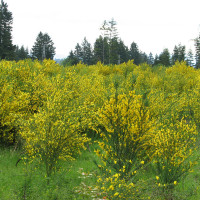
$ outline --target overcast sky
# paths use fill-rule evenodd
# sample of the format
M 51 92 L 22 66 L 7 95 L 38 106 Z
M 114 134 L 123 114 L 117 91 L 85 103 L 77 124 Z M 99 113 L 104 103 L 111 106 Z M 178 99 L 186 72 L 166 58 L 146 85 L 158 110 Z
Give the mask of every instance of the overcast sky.
M 174 46 L 180 43 L 187 46 L 187 49 L 194 48 L 194 42 L 191 40 L 198 36 L 200 31 L 200 0 L 118 0 L 32 0 L 4 0 L 8 5 L 8 9 L 13 13 L 13 43 L 20 46 L 23 45 L 31 49 L 39 32 L 48 33 L 53 41 L 56 48 L 56 54 L 55 58 L 63 58 L 68 56 L 70 50 L 74 50 L 77 43 L 81 44 L 85 36 L 92 46 L 100 34 L 100 28 L 104 20 L 111 20 L 113 17 L 116 22 L 120 38 L 124 41 L 125 45 L 129 47 L 133 41 L 137 43 L 140 50 L 147 53 L 159 54 L 164 48 L 168 48 L 172 54 Z

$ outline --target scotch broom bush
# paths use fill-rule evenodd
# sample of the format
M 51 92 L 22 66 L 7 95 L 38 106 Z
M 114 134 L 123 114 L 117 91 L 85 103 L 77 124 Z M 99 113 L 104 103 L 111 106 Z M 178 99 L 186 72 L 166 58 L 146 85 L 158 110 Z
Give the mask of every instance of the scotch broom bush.
M 84 143 L 89 141 L 85 135 L 80 135 L 78 132 L 80 123 L 78 122 L 76 114 L 73 110 L 73 107 L 70 106 L 72 97 L 69 91 L 64 90 L 59 90 L 56 88 L 52 88 L 51 93 L 47 96 L 47 100 L 41 109 L 36 113 L 28 120 L 24 122 L 24 127 L 20 133 L 20 134 L 24 141 L 25 149 L 30 160 L 37 158 L 43 163 L 45 164 L 47 177 L 50 177 L 52 173 L 56 171 L 57 164 L 59 159 L 68 160 L 73 160 L 78 153 L 80 153 L 80 149 L 84 147 Z
M 129 174 L 133 166 L 136 168 L 140 166 L 140 161 L 146 161 L 145 152 L 149 147 L 149 140 L 150 134 L 154 128 L 153 123 L 150 119 L 149 113 L 148 109 L 144 107 L 142 100 L 140 95 L 135 95 L 134 91 L 130 91 L 128 95 L 118 95 L 115 99 L 115 97 L 110 98 L 110 100 L 106 101 L 103 107 L 97 113 L 99 124 L 104 127 L 104 131 L 99 131 L 103 141 L 98 143 L 103 151 L 103 153 L 97 152 L 104 162 L 111 166 L 119 172 L 121 169 L 121 176 L 125 176 Z M 124 165 L 126 168 L 125 173 L 123 173 L 123 169 Z

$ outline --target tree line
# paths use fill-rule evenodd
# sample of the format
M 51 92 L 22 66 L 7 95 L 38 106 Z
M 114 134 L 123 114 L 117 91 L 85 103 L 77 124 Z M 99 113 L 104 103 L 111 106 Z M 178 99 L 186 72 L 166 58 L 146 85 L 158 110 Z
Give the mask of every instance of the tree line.
M 179 44 L 175 46 L 172 55 L 170 53 L 168 49 L 166 48 L 158 55 L 153 56 L 152 52 L 148 55 L 140 50 L 136 42 L 132 42 L 129 49 L 125 44 L 122 39 L 118 37 L 116 23 L 113 18 L 111 21 L 104 21 L 100 29 L 102 33 L 96 40 L 93 46 L 89 43 L 85 37 L 81 44 L 77 43 L 75 47 L 74 51 L 71 50 L 68 57 L 62 61 L 63 65 L 74 65 L 80 62 L 80 61 L 84 63 L 89 65 L 97 63 L 99 61 L 105 64 L 119 64 L 125 62 L 129 60 L 133 60 L 136 65 L 146 62 L 151 65 L 157 65 L 161 64 L 162 65 L 169 66 L 173 64 L 177 61 L 187 61 L 188 65 L 194 66 L 194 56 L 191 49 L 186 54 L 186 46 Z
M 177 61 L 186 61 L 188 65 L 193 66 L 200 69 L 200 35 L 194 40 L 195 50 L 195 55 L 190 49 L 187 53 L 185 45 L 178 44 L 174 47 L 172 55 L 166 47 L 159 55 L 153 56 L 152 52 L 148 55 L 144 52 L 140 50 L 136 42 L 131 43 L 130 47 L 126 46 L 123 41 L 118 35 L 116 20 L 112 19 L 109 21 L 105 20 L 100 28 L 101 34 L 96 40 L 92 46 L 85 37 L 80 45 L 78 42 L 73 50 L 71 50 L 68 56 L 62 62 L 63 65 L 74 65 L 80 62 L 88 65 L 95 64 L 100 61 L 105 64 L 119 64 L 125 62 L 129 60 L 134 60 L 134 63 L 138 65 L 139 64 L 145 62 L 151 65 L 162 65 L 169 66 L 173 64 Z M 52 40 L 48 33 L 39 33 L 33 46 L 30 51 L 23 46 L 20 47 L 16 45 L 13 45 L 12 38 L 12 26 L 13 20 L 12 13 L 8 9 L 8 5 L 1 0 L 0 9 L 0 59 L 15 60 L 22 60 L 28 58 L 42 60 L 46 58 L 49 59 L 53 59 L 55 55 L 55 49 L 56 49 Z
M 29 52 L 28 48 L 26 48 L 23 46 L 19 47 L 18 45 L 13 45 L 12 36 L 12 27 L 13 19 L 12 14 L 8 9 L 8 5 L 2 0 L 1 0 L 0 9 L 0 61 L 1 59 L 12 60 L 21 60 L 29 58 L 35 59 L 42 60 L 46 58 L 49 59 L 53 59 L 53 58 L 55 54 L 55 49 L 54 44 L 50 36 L 46 33 L 43 34 L 42 32 L 39 33 L 33 46 L 30 52 Z

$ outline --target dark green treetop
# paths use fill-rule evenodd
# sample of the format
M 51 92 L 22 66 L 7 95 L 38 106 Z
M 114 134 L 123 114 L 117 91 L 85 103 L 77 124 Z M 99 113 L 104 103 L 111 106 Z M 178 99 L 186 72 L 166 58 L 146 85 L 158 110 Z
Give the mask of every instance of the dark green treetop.
M 54 44 L 50 37 L 47 33 L 43 34 L 44 33 L 40 32 L 37 37 L 36 40 L 36 41 L 32 48 L 32 57 L 35 58 L 39 60 L 49 59 L 53 59 L 53 58 L 55 54 L 55 49 Z
M 168 49 L 166 48 L 162 51 L 164 52 L 161 52 L 160 56 L 159 54 L 159 64 L 161 64 L 165 66 L 170 66 L 170 54 Z
M 196 52 L 195 56 L 196 58 L 196 68 L 200 68 L 200 33 L 199 36 L 194 40 L 195 44 L 195 48 Z
M 180 43 L 177 47 L 176 44 L 173 51 L 172 60 L 172 64 L 173 64 L 177 61 L 179 61 L 180 62 L 185 60 L 185 50 L 186 48 L 183 44 L 183 47 Z
M 8 9 L 8 5 L 2 0 L 1 0 L 0 9 L 0 59 L 6 59 L 10 60 L 14 59 L 14 50 L 15 48 L 13 44 L 12 43 L 12 36 L 11 31 L 12 33 L 12 27 L 13 19 L 12 14 Z

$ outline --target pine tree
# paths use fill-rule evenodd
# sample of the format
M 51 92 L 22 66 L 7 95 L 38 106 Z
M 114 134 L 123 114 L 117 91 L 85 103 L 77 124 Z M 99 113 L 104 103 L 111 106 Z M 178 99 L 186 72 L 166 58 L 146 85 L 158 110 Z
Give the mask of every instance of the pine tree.
M 118 48 L 119 44 L 118 46 L 118 34 L 116 26 L 117 25 L 116 21 L 112 18 L 111 21 L 108 22 L 109 26 L 109 64 L 117 64 L 119 59 Z
M 177 47 L 176 44 L 173 51 L 172 60 L 172 64 L 173 64 L 177 61 L 179 61 L 180 62 L 185 60 L 185 50 L 186 48 L 183 44 L 183 47 L 180 43 Z
M 200 35 L 199 33 L 199 37 L 198 37 L 193 41 L 195 41 L 195 45 L 196 55 L 195 53 L 196 61 L 196 68 L 200 68 Z
M 110 52 L 108 43 L 109 39 L 109 35 L 110 35 L 109 33 L 111 30 L 107 21 L 105 19 L 104 21 L 101 27 L 100 27 L 102 39 L 102 59 L 102 63 L 107 64 L 109 63 L 109 53 Z M 99 43 L 98 47 L 100 45 Z M 108 55 L 106 55 L 107 53 L 108 53 Z M 100 39 L 101 41 L 101 38 L 99 38 Z M 96 48 L 95 51 L 97 50 Z M 98 40 L 97 42 L 99 42 Z M 108 62 L 107 60 L 108 58 Z M 108 52 L 107 51 L 108 49 Z
M 140 54 L 138 46 L 135 42 L 132 42 L 130 48 L 129 53 L 131 61 L 132 60 L 134 60 L 134 62 L 137 66 L 140 62 Z
M 96 63 L 100 61 L 100 62 L 104 63 L 104 55 L 103 44 L 104 46 L 103 41 L 104 43 L 103 39 L 104 40 L 102 36 L 99 36 L 99 38 L 97 38 L 94 44 L 94 52 L 93 50 L 94 56 L 94 60 Z
M 74 54 L 76 58 L 79 62 L 82 61 L 83 63 L 83 53 L 82 48 L 78 42 L 77 45 L 76 44 Z
M 118 53 L 119 49 L 119 45 L 117 39 L 118 38 L 112 38 L 109 43 L 109 64 L 118 64 L 119 56 L 119 51 Z
M 0 59 L 6 59 L 10 60 L 14 59 L 14 52 L 15 48 L 13 44 L 12 43 L 12 35 L 11 35 L 13 19 L 12 14 L 8 9 L 8 5 L 2 0 L 1 0 L 0 9 Z
M 70 52 L 69 56 L 65 59 L 63 60 L 61 64 L 64 66 L 71 66 L 75 65 L 79 63 L 79 61 L 75 55 L 74 55 L 73 51 L 70 51 Z
M 140 52 L 140 63 L 147 63 L 148 61 L 148 57 L 146 53 L 144 52 Z
M 17 46 L 16 45 L 15 52 L 15 60 L 19 61 L 17 60 L 23 60 L 29 58 L 29 53 L 28 48 L 26 49 L 25 50 L 24 46 L 20 46 L 22 47 L 20 48 Z
M 170 66 L 170 54 L 168 49 L 166 47 L 161 54 L 159 56 L 159 64 L 161 64 L 165 66 Z
M 94 51 L 93 49 L 94 57 L 94 62 L 98 63 L 97 62 L 99 61 L 105 64 L 108 64 L 109 62 L 109 49 L 108 38 L 106 37 L 99 36 L 99 38 L 97 38 L 94 44 Z
M 179 48 L 179 62 L 184 61 L 185 61 L 186 53 L 185 54 L 186 49 L 185 45 L 181 45 L 180 43 Z
M 116 38 L 114 39 L 118 39 L 118 34 L 116 26 L 117 25 L 116 21 L 112 18 L 110 22 L 109 20 L 109 36 L 110 40 Z
M 55 54 L 55 49 L 54 44 L 50 37 L 47 33 L 43 34 L 44 33 L 40 32 L 37 37 L 36 40 L 36 41 L 33 47 L 32 48 L 32 56 L 33 58 L 37 58 L 39 60 L 49 59 L 53 59 L 53 58 Z
M 118 53 L 119 55 L 118 64 L 125 62 L 127 62 L 129 59 L 128 51 L 128 47 L 127 46 L 126 47 L 124 43 L 120 38 L 118 45 Z
M 177 46 L 175 45 L 173 52 L 172 59 L 172 60 L 173 65 L 179 58 L 179 51 Z
M 118 53 L 118 48 L 117 50 L 118 42 L 118 34 L 116 26 L 117 25 L 116 21 L 112 18 L 110 22 L 109 20 L 107 23 L 106 19 L 103 23 L 102 27 L 100 29 L 102 32 L 103 39 L 106 38 L 108 42 L 109 46 L 109 64 L 117 64 L 120 56 Z M 103 61 L 104 63 L 105 51 L 105 47 L 103 42 L 103 50 L 102 48 L 103 54 Z
M 154 62 L 153 66 L 154 64 L 154 66 L 159 65 L 159 57 L 156 53 L 155 57 Z
M 191 49 L 190 48 L 187 54 L 187 59 L 186 60 L 188 65 L 193 67 L 194 65 L 194 57 L 193 53 Z
M 82 59 L 83 63 L 90 65 L 93 64 L 93 57 L 91 44 L 87 41 L 86 37 L 85 37 L 82 43 Z
M 154 58 L 152 53 L 150 52 L 149 54 L 147 63 L 150 65 L 153 65 L 154 63 Z

